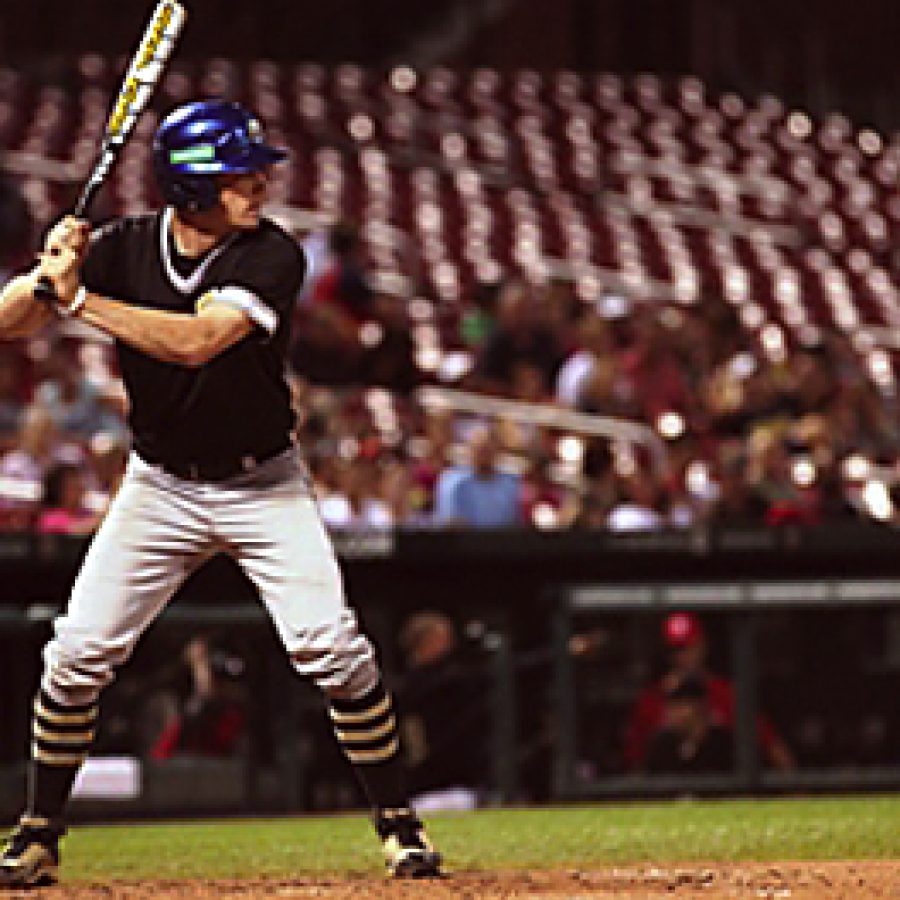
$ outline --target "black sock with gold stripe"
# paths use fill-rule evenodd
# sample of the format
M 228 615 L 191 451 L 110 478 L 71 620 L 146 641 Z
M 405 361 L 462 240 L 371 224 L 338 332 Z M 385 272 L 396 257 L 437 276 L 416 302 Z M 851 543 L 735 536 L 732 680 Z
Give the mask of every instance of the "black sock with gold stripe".
M 400 755 L 397 721 L 391 696 L 380 683 L 363 697 L 352 700 L 331 699 L 329 710 L 337 739 L 345 755 L 352 765 L 372 806 L 379 809 L 407 807 L 408 799 L 405 783 L 404 765 Z
M 98 708 L 96 703 L 77 706 L 67 706 L 57 703 L 41 689 L 35 701 L 32 734 L 32 759 L 29 772 L 28 811 L 31 815 L 54 819 L 60 816 L 77 774 L 94 740 Z

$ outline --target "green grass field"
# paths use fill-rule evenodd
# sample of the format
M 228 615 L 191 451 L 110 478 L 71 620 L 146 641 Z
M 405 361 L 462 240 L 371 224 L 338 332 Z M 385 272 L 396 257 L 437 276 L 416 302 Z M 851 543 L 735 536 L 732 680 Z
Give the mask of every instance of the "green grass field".
M 848 798 L 673 802 L 499 810 L 428 817 L 429 830 L 452 870 L 551 869 L 573 866 L 596 867 L 636 862 L 832 859 L 900 859 L 900 796 L 868 796 Z M 63 844 L 66 880 L 230 878 L 381 873 L 381 856 L 368 822 L 361 816 L 188 822 L 73 828 Z

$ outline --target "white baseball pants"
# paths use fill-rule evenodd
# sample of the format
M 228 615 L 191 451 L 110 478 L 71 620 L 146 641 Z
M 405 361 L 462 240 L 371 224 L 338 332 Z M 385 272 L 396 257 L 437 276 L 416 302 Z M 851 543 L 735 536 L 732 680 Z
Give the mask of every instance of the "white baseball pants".
M 223 482 L 205 483 L 180 479 L 132 454 L 120 489 L 91 544 L 72 591 L 67 609 L 54 623 L 55 635 L 45 648 L 42 687 L 58 704 L 77 705 L 93 702 L 114 676 L 114 670 L 128 659 L 142 633 L 160 613 L 187 576 L 218 551 L 232 556 L 256 587 L 297 672 L 312 679 L 330 698 L 362 697 L 378 683 L 379 672 L 371 644 L 359 631 L 355 614 L 346 604 L 338 563 L 310 493 L 306 473 L 294 447 L 251 472 Z

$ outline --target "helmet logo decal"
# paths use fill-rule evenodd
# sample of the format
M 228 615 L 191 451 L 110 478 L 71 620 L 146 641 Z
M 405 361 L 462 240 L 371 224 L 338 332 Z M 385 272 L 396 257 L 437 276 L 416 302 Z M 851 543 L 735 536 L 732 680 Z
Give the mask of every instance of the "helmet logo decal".
M 198 144 L 194 146 L 176 150 L 172 150 L 169 155 L 169 162 L 174 165 L 186 163 L 206 161 L 211 161 L 215 159 L 215 147 L 211 144 Z

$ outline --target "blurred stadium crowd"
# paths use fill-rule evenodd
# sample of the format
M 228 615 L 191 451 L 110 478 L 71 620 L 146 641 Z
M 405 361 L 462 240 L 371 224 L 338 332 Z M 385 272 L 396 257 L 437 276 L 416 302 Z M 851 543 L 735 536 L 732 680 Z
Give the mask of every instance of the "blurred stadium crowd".
M 292 147 L 296 163 L 273 181 L 274 212 L 305 245 L 312 272 L 298 303 L 292 357 L 299 429 L 325 520 L 333 528 L 535 527 L 627 530 L 716 525 L 813 525 L 855 518 L 893 519 L 898 432 L 893 328 L 900 317 L 894 244 L 900 227 L 900 145 L 836 115 L 818 124 L 769 95 L 751 104 L 732 93 L 712 98 L 698 80 L 557 73 L 394 69 L 388 72 L 262 62 L 244 66 L 215 60 L 175 68 L 162 88 L 166 101 L 213 93 L 244 100 L 260 112 L 273 140 Z M 62 326 L 25 343 L 5 343 L 0 358 L 0 519 L 4 528 L 83 533 L 102 515 L 127 456 L 126 411 L 109 343 Z M 66 167 L 83 168 L 104 118 L 116 64 L 89 54 L 60 83 L 39 84 L 12 70 L 0 71 L 0 135 L 7 169 L 25 171 L 20 198 L 9 181 L 4 189 L 5 267 L 12 270 L 59 207 Z M 139 213 L 153 205 L 146 143 L 155 121 L 149 113 L 110 186 L 107 212 Z

